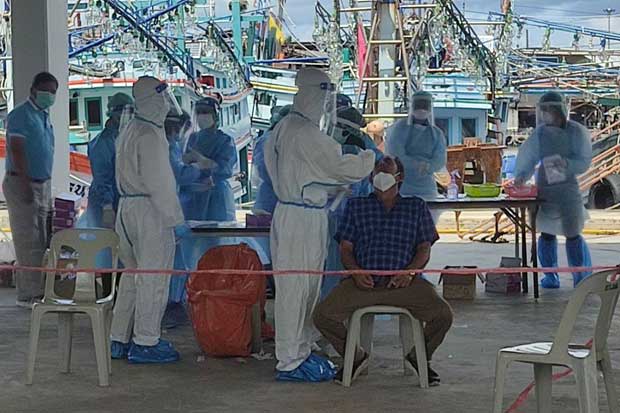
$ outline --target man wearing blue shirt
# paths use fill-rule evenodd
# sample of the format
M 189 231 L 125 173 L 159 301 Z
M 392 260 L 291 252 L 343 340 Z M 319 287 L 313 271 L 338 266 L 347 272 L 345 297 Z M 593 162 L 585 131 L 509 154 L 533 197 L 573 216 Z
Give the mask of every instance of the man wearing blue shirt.
M 43 72 L 35 76 L 31 89 L 31 94 L 28 100 L 15 108 L 9 113 L 7 120 L 7 143 L 6 172 L 3 184 L 3 190 L 7 204 L 17 261 L 20 265 L 37 267 L 41 266 L 44 253 L 47 247 L 49 234 L 48 222 L 51 209 L 51 180 L 54 151 L 54 134 L 48 110 L 54 104 L 58 83 L 57 79 L 49 73 Z M 18 271 L 16 279 L 17 295 L 17 305 L 30 308 L 35 300 L 42 297 L 44 291 L 43 274 L 36 271 Z
M 376 166 L 371 177 L 375 192 L 369 196 L 349 200 L 335 239 L 339 242 L 342 262 L 346 270 L 416 270 L 424 268 L 430 259 L 431 247 L 439 238 L 428 207 L 422 199 L 415 197 L 401 197 L 398 192 L 404 176 L 404 169 L 398 158 L 384 157 Z M 452 311 L 448 303 L 439 296 L 432 284 L 419 275 L 403 275 L 391 277 L 364 275 L 355 275 L 350 278 L 344 279 L 317 308 L 314 314 L 315 326 L 340 354 L 344 355 L 347 332 L 344 323 L 357 309 L 375 305 L 386 305 L 406 308 L 417 319 L 425 323 L 424 330 L 428 360 L 444 339 L 452 323 Z M 358 348 L 355 357 L 353 379 L 367 368 L 369 358 L 364 349 Z M 438 385 L 440 381 L 438 374 L 428 367 L 429 385 Z M 407 360 L 417 372 L 417 364 L 414 349 L 409 349 Z M 336 380 L 342 379 L 342 370 L 336 375 Z

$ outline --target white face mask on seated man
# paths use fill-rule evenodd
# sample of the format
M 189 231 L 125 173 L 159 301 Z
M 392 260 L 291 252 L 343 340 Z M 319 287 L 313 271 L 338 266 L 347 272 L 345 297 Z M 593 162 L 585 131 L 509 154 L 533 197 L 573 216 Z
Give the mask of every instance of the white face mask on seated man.
M 373 181 L 373 186 L 380 191 L 384 192 L 392 188 L 397 183 L 396 176 L 385 172 L 379 172 L 374 176 Z

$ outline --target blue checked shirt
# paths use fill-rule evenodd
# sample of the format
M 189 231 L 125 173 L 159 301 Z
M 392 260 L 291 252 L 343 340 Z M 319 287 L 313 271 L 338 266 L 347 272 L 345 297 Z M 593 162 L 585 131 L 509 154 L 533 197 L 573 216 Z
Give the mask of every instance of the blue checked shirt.
M 422 199 L 415 197 L 399 197 L 392 210 L 386 211 L 383 204 L 373 193 L 369 197 L 349 199 L 342 222 L 334 238 L 339 242 L 348 241 L 354 245 L 354 253 L 358 265 L 364 269 L 373 270 L 401 270 L 406 268 L 411 262 L 419 245 L 427 242 L 434 244 L 439 238 L 428 207 Z M 380 276 L 374 276 L 375 287 L 383 287 L 388 284 L 390 277 Z

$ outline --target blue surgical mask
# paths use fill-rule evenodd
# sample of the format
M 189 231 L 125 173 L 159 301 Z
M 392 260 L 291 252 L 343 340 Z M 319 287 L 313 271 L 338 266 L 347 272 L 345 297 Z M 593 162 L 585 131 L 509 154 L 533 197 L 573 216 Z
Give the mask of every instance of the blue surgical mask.
M 55 102 L 56 95 L 53 93 L 45 91 L 37 91 L 35 97 L 35 102 L 37 106 L 44 110 L 45 110 L 51 107 Z

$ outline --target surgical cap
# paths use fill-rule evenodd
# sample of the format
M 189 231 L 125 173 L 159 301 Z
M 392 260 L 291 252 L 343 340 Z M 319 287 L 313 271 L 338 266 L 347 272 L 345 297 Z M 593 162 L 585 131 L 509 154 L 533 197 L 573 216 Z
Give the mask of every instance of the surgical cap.
M 220 101 L 214 97 L 209 96 L 204 98 L 203 98 L 196 102 L 195 106 L 197 110 L 198 109 L 211 108 L 215 113 L 219 112 L 220 108 Z
M 357 125 L 361 128 L 366 126 L 366 122 L 361 113 L 356 109 L 352 107 L 348 107 L 346 108 L 342 108 L 338 110 L 337 114 L 338 120 L 343 119 Z
M 119 92 L 109 98 L 107 108 L 109 113 L 116 112 L 120 112 L 128 105 L 133 105 L 133 99 L 128 95 L 124 93 Z

